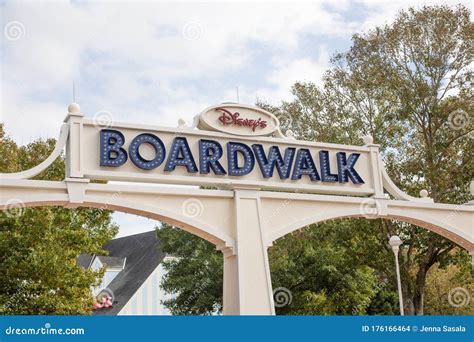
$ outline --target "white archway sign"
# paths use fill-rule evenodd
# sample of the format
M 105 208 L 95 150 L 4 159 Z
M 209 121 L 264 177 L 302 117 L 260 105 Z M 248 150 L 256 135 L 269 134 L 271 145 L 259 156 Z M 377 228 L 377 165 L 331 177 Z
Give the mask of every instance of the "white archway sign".
M 310 224 L 343 217 L 391 218 L 415 224 L 435 232 L 457 243 L 474 255 L 474 207 L 472 202 L 462 205 L 433 203 L 425 190 L 420 192 L 421 198 L 412 197 L 400 190 L 389 178 L 379 154 L 379 147 L 366 137 L 364 147 L 299 141 L 281 132 L 278 119 L 274 115 L 256 107 L 229 103 L 208 108 L 196 117 L 190 128 L 181 119 L 177 128 L 121 123 L 103 125 L 83 116 L 77 103 L 70 105 L 55 149 L 47 159 L 32 169 L 16 173 L 0 174 L 0 210 L 16 207 L 52 206 L 105 208 L 144 216 L 175 225 L 213 243 L 224 255 L 224 313 L 242 315 L 255 314 L 270 315 L 275 314 L 267 249 L 276 239 Z M 66 180 L 59 182 L 28 179 L 46 169 L 66 148 Z M 211 189 L 136 185 L 142 183 L 200 185 Z M 121 184 L 91 184 L 90 180 L 114 180 Z

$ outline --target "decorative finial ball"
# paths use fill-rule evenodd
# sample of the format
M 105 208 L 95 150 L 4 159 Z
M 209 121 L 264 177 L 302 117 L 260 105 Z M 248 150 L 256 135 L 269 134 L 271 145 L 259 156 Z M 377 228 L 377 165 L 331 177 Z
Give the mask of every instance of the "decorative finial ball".
M 286 133 L 285 131 L 287 137 L 293 137 L 294 135 L 293 131 L 289 129 L 287 131 L 286 129 Z
M 185 126 L 186 124 L 185 120 L 183 118 L 179 118 L 178 121 L 178 125 L 181 126 Z
M 71 103 L 68 107 L 68 112 L 71 114 L 79 114 L 80 112 L 80 106 L 76 103 Z
M 420 194 L 421 199 L 422 198 L 426 198 L 428 195 L 428 191 L 424 189 L 422 189 L 419 194 Z
M 368 145 L 373 143 L 373 139 L 372 136 L 368 135 L 364 136 L 363 137 L 364 144 Z
M 472 180 L 470 184 L 470 191 L 471 195 L 474 195 L 474 180 Z

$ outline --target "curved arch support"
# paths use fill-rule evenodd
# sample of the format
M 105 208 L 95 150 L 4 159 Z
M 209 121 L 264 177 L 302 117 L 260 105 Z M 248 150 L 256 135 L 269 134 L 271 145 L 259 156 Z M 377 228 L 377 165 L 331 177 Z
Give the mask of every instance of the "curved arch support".
M 394 219 L 414 224 L 432 231 L 453 241 L 469 251 L 474 251 L 474 207 L 463 205 L 435 204 L 424 202 L 412 202 L 395 200 L 369 199 L 334 196 L 323 196 L 317 195 L 295 194 L 291 197 L 280 194 L 265 193 L 262 197 L 262 201 L 266 214 L 266 227 L 267 231 L 266 242 L 269 247 L 272 242 L 294 231 L 314 223 L 337 219 L 355 217 Z
M 147 217 L 175 225 L 214 244 L 222 249 L 230 249 L 233 253 L 235 244 L 234 239 L 231 235 L 232 217 L 223 217 L 232 207 L 232 191 L 209 191 L 197 189 L 167 188 L 126 186 L 122 185 L 88 183 L 83 180 L 71 179 L 61 182 L 26 180 L 5 180 L 1 180 L 0 210 L 42 206 L 87 207 L 114 210 Z M 221 223 L 228 221 L 227 226 Z
M 396 199 L 400 200 L 433 203 L 433 199 L 426 197 L 417 198 L 409 195 L 403 191 L 392 181 L 387 172 L 383 162 L 380 157 L 380 164 L 383 165 L 381 169 L 382 181 L 384 189 Z
M 0 173 L 0 179 L 27 179 L 33 177 L 37 175 L 43 171 L 53 163 L 60 155 L 66 145 L 69 133 L 69 125 L 65 122 L 61 127 L 60 134 L 55 147 L 50 156 L 42 162 L 36 166 L 30 169 L 24 171 L 12 173 Z

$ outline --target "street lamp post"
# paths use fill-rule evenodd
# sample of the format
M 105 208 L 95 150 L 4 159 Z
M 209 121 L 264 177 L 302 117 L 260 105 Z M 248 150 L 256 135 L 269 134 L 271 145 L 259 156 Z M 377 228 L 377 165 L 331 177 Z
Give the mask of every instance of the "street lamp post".
M 395 235 L 391 237 L 390 236 L 389 243 L 391 246 L 395 256 L 396 271 L 397 279 L 397 283 L 399 299 L 400 311 L 400 315 L 404 316 L 404 310 L 402 293 L 401 282 L 399 264 L 398 255 L 399 247 L 402 243 L 402 242 L 399 236 Z

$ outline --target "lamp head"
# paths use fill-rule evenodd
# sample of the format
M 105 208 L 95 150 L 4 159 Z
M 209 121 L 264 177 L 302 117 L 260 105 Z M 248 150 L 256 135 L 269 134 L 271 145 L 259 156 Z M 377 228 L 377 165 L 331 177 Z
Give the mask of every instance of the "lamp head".
M 403 243 L 399 236 L 395 235 L 394 235 L 390 237 L 389 242 L 389 244 L 393 247 L 391 248 L 398 247 Z

